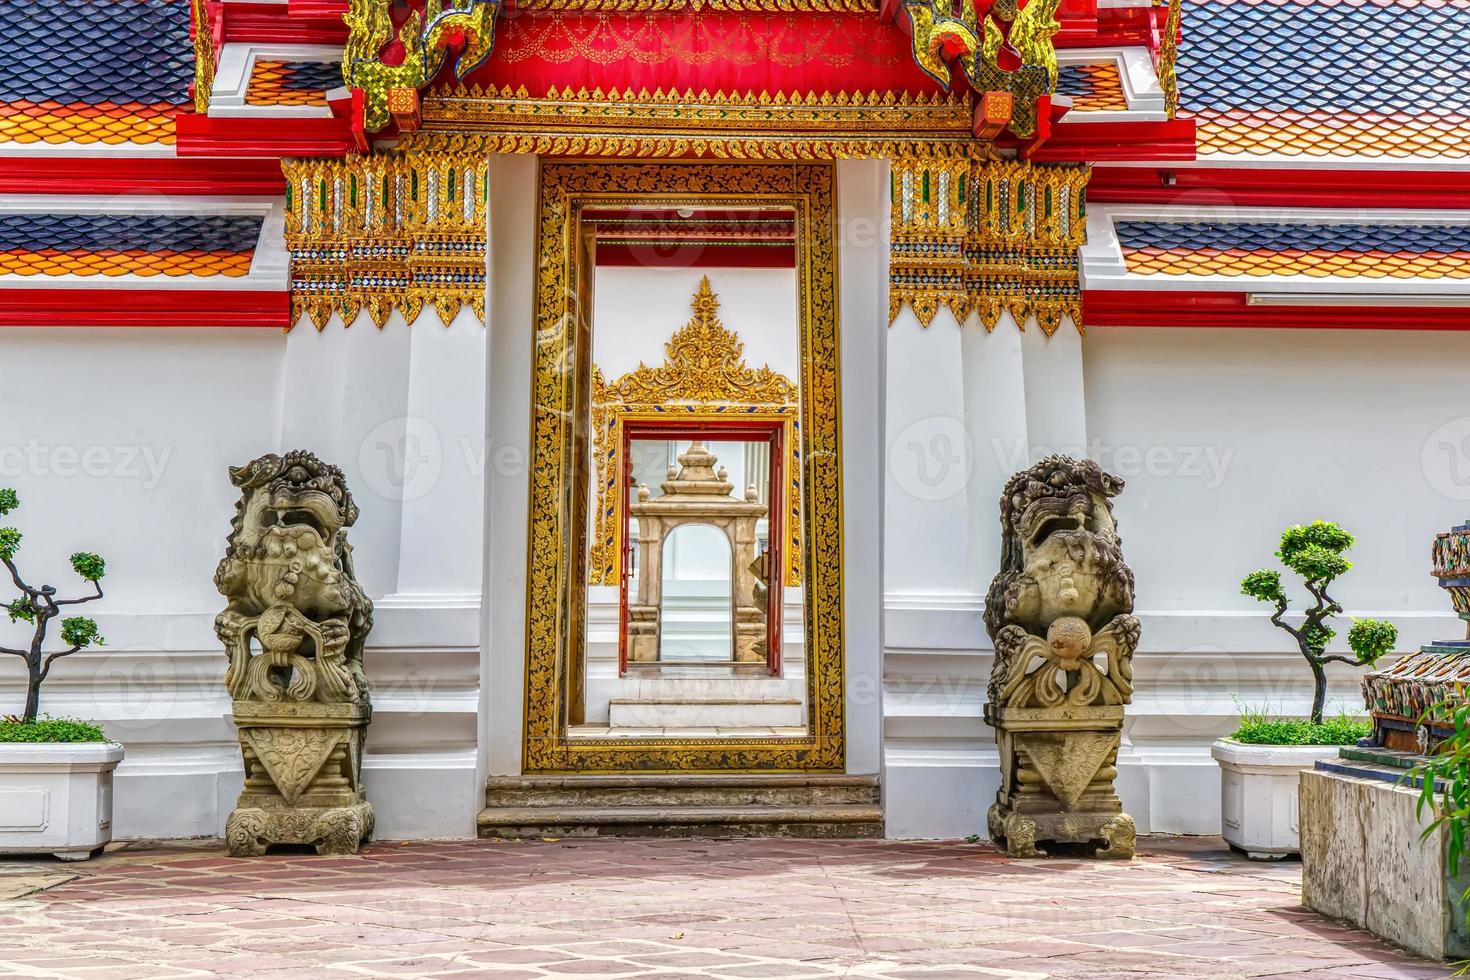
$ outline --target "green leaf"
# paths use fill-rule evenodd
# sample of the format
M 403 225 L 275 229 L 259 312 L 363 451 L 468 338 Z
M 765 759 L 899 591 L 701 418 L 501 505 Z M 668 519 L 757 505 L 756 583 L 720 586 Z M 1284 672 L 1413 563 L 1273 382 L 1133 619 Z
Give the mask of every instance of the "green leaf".
M 12 527 L 0 527 L 0 559 L 9 560 L 13 559 L 20 546 L 22 535 L 20 531 Z
M 60 634 L 63 641 L 66 645 L 76 647 L 84 647 L 92 645 L 105 645 L 105 639 L 99 635 L 99 629 L 96 621 L 88 617 L 77 616 L 62 619 Z
M 1309 583 L 1317 584 L 1330 582 L 1350 570 L 1353 565 L 1337 551 L 1315 544 L 1309 544 L 1295 550 L 1280 553 L 1283 563 Z
M 1286 598 L 1281 582 L 1280 573 L 1273 570 L 1261 570 L 1249 574 L 1242 580 L 1241 589 L 1243 594 L 1265 602 L 1278 603 Z
M 23 598 L 14 600 L 4 607 L 12 623 L 23 622 L 34 624 L 36 612 L 28 600 Z
M 1392 652 L 1398 637 L 1397 627 L 1389 622 L 1372 619 L 1362 619 L 1354 622 L 1348 633 L 1348 644 L 1363 664 L 1372 664 L 1386 654 Z
M 97 554 L 79 552 L 71 555 L 71 564 L 76 573 L 85 580 L 95 582 L 101 579 L 105 574 L 105 561 Z
M 1301 630 L 1302 636 L 1308 647 L 1319 654 L 1323 652 L 1336 635 L 1335 630 L 1325 625 L 1304 625 Z
M 1277 556 L 1290 567 L 1291 563 L 1291 556 L 1309 547 L 1315 547 L 1339 554 L 1354 545 L 1354 537 L 1334 522 L 1317 520 L 1307 525 L 1295 525 L 1288 528 L 1283 532 Z
M 16 492 L 11 488 L 0 488 L 0 516 L 8 515 L 10 511 L 19 507 L 19 501 Z

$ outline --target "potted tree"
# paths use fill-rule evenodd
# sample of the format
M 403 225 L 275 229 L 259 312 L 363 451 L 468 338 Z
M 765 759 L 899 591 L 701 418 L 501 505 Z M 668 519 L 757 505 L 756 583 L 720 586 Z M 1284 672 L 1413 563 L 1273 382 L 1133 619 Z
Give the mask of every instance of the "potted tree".
M 1284 621 L 1290 604 L 1278 570 L 1260 570 L 1247 575 L 1241 584 L 1243 594 L 1276 606 L 1270 621 L 1290 636 L 1313 673 L 1314 701 L 1309 719 L 1272 718 L 1263 713 L 1243 714 L 1241 725 L 1232 736 L 1215 742 L 1211 752 L 1222 768 L 1222 833 L 1227 842 L 1255 859 L 1278 859 L 1299 852 L 1297 809 L 1298 771 L 1371 733 L 1368 724 L 1346 717 L 1324 720 L 1328 663 L 1368 666 L 1393 649 L 1398 629 L 1385 621 L 1362 619 L 1354 621 L 1346 636 L 1352 655 L 1326 652 L 1337 632 L 1328 624 L 1344 610 L 1328 592 L 1334 581 L 1353 567 L 1344 555 L 1355 539 L 1335 523 L 1320 520 L 1284 530 L 1276 556 L 1287 569 L 1299 576 L 1312 599 L 1298 626 Z
M 16 528 L 0 526 L 0 560 L 19 596 L 1 607 L 12 623 L 30 628 L 29 644 L 19 647 L 0 646 L 0 652 L 22 659 L 26 672 L 26 698 L 23 713 L 0 719 L 0 853 L 50 853 L 67 860 L 81 860 L 95 854 L 112 838 L 112 773 L 123 757 L 122 745 L 108 741 L 98 725 L 73 720 L 38 717 L 41 686 L 57 660 L 104 641 L 93 618 L 63 615 L 66 608 L 102 598 L 103 558 L 87 552 L 71 555 L 72 570 L 92 586 L 93 593 L 70 599 L 57 599 L 57 589 L 50 585 L 32 586 L 22 577 L 15 562 L 22 536 Z M 0 517 L 6 516 L 20 504 L 13 489 L 0 488 Z M 64 648 L 45 651 L 50 622 L 61 616 L 59 635 Z

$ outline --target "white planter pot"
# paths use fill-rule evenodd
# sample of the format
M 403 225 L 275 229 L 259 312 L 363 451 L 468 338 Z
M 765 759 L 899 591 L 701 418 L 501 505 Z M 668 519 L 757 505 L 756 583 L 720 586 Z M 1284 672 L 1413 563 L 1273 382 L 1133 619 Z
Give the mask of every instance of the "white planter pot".
M 65 860 L 84 860 L 100 850 L 112 837 L 113 771 L 125 755 L 122 745 L 110 742 L 90 743 L 0 743 L 0 854 L 50 853 Z
M 1337 757 L 1340 746 L 1290 746 L 1243 744 L 1230 739 L 1220 739 L 1212 745 L 1212 755 L 1220 764 L 1222 772 L 1222 835 L 1226 841 L 1256 860 L 1275 860 L 1299 853 L 1298 785 L 1300 770 L 1313 768 L 1317 760 Z

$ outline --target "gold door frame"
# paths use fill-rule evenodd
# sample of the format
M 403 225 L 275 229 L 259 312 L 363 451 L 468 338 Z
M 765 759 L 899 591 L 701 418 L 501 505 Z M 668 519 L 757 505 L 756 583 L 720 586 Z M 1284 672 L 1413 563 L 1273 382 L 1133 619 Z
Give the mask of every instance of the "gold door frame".
M 585 772 L 843 771 L 845 767 L 843 572 L 840 459 L 839 344 L 837 308 L 835 173 L 832 163 L 767 164 L 642 163 L 541 161 L 538 197 L 538 268 L 535 287 L 536 333 L 533 347 L 523 770 L 528 773 Z M 588 493 L 591 361 L 579 324 L 586 321 L 581 213 L 584 208 L 679 207 L 692 204 L 712 209 L 764 205 L 791 209 L 795 215 L 800 347 L 801 445 L 808 724 L 805 735 L 788 738 L 568 738 L 569 675 L 583 662 L 588 547 L 575 498 Z

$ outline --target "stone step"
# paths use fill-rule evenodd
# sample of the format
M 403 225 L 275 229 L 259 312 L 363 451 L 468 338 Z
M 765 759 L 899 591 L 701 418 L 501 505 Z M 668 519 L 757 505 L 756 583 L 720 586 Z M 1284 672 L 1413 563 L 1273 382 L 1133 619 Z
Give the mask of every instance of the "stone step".
M 605 811 L 633 807 L 667 809 L 672 808 L 878 806 L 881 798 L 875 777 L 839 774 L 787 775 L 734 774 L 653 774 L 523 777 L 492 777 L 486 781 L 486 802 L 489 809 L 558 808 L 597 808 Z
M 687 698 L 614 698 L 609 701 L 609 725 L 613 728 L 696 728 L 793 727 L 802 725 L 802 702 L 798 699 Z
M 874 804 L 839 804 L 820 806 L 747 806 L 673 807 L 649 806 L 589 807 L 487 807 L 478 817 L 478 834 L 483 838 L 592 837 L 687 837 L 712 838 L 783 837 L 814 838 L 881 838 L 883 834 L 882 809 Z

